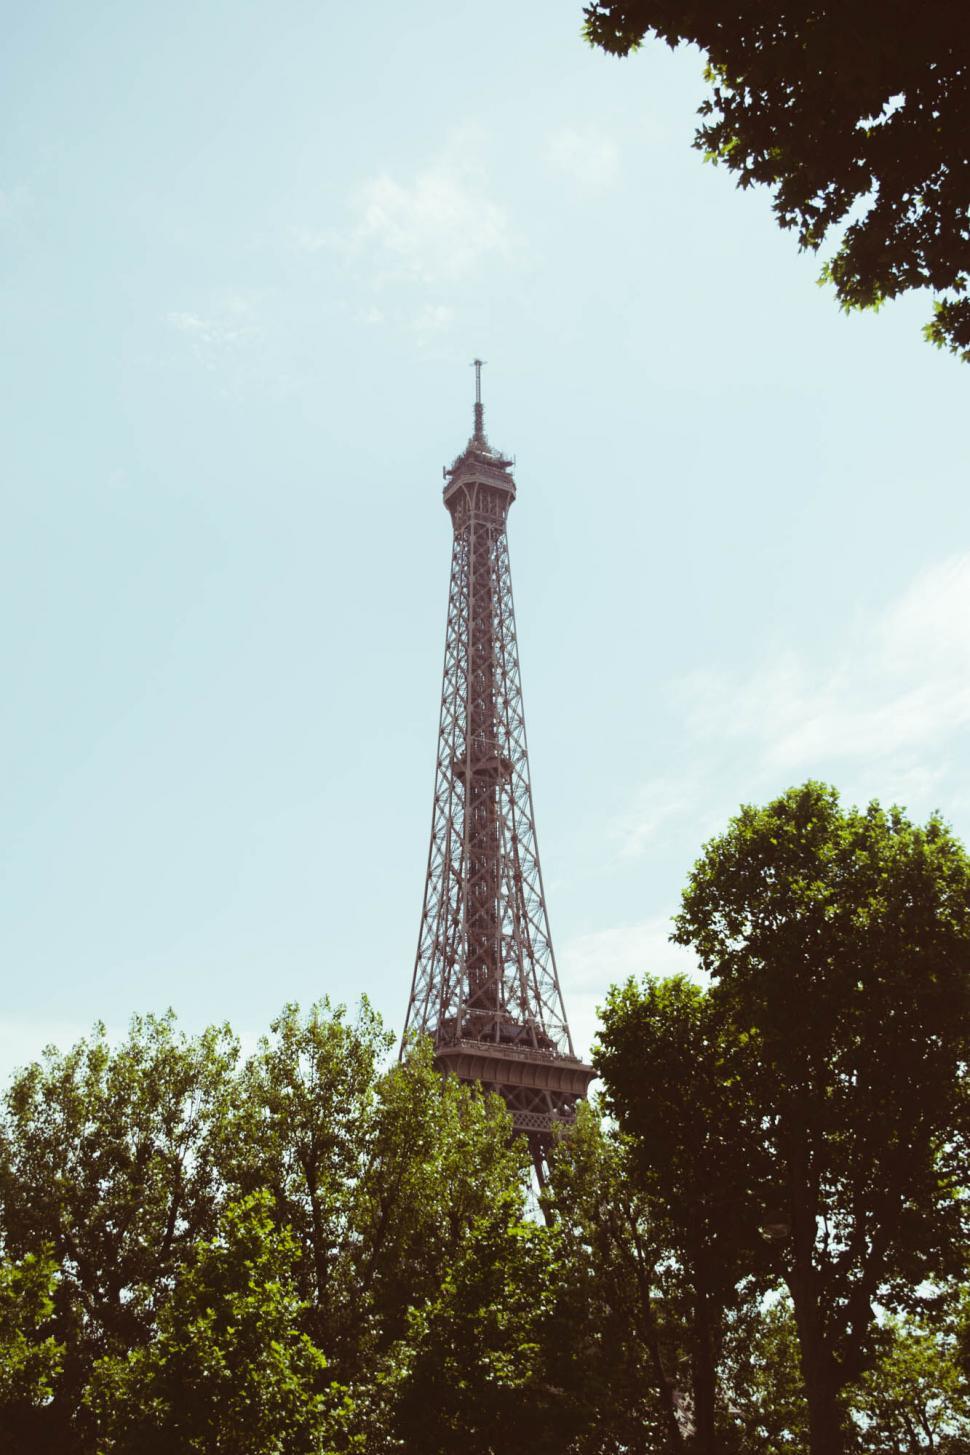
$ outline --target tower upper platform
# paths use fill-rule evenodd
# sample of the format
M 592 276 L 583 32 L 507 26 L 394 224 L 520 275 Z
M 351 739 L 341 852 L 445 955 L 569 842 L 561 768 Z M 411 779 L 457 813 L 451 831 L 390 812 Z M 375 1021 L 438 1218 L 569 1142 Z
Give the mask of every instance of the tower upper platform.
M 483 361 L 477 359 L 473 362 L 476 370 L 476 397 L 474 409 L 474 430 L 464 449 L 443 472 L 446 481 L 443 491 L 444 504 L 448 507 L 463 486 L 479 482 L 498 487 L 508 493 L 509 503 L 515 498 L 516 488 L 511 472 L 514 462 L 489 444 L 484 431 L 484 414 L 481 393 L 481 369 Z

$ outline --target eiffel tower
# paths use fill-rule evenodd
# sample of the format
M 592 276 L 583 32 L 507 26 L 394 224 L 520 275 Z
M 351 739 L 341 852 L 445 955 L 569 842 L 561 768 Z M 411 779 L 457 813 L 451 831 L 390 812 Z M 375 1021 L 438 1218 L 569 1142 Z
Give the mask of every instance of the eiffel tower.
M 480 360 L 475 360 L 476 386 L 473 435 L 444 475 L 443 500 L 453 523 L 453 546 L 430 848 L 416 960 L 402 1048 L 418 1033 L 432 1036 L 437 1067 L 504 1097 L 516 1134 L 525 1134 L 540 1181 L 556 1128 L 569 1125 L 594 1073 L 574 1052 L 553 953 L 539 863 L 528 761 L 506 529 L 507 512 L 516 495 L 511 462 L 489 444 L 484 431 Z

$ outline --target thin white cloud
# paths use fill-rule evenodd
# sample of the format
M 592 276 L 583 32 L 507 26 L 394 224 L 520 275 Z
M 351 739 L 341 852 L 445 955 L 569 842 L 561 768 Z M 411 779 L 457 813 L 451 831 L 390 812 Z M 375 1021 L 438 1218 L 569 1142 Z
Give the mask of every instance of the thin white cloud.
M 882 615 L 857 622 L 845 635 L 830 665 L 819 670 L 792 651 L 735 681 L 721 674 L 699 674 L 683 684 L 689 727 L 695 738 L 706 742 L 726 736 L 748 740 L 761 754 L 766 769 L 796 773 L 841 760 L 860 760 L 907 772 L 934 773 L 955 736 L 970 726 L 970 554 L 954 557 L 925 570 Z
M 178 337 L 179 347 L 172 357 L 179 367 L 189 358 L 209 374 L 219 393 L 226 398 L 237 397 L 258 381 L 263 388 L 272 387 L 275 392 L 288 392 L 289 380 L 284 373 L 277 372 L 269 378 L 266 356 L 251 347 L 263 334 L 255 304 L 243 294 L 227 294 L 216 299 L 202 311 L 183 309 L 169 311 L 165 319 L 168 328 Z
M 609 986 L 647 972 L 663 976 L 681 973 L 697 975 L 697 964 L 692 952 L 670 942 L 671 922 L 670 916 L 660 915 L 637 923 L 605 928 L 578 936 L 561 947 L 558 964 L 574 1040 L 579 1054 L 587 1053 L 598 1024 L 596 1008 L 604 1003 Z
M 169 326 L 190 339 L 200 353 L 210 354 L 235 348 L 255 337 L 258 333 L 253 306 L 250 300 L 240 294 L 230 294 L 205 314 L 182 310 L 171 311 L 167 316 Z
M 743 673 L 705 672 L 672 683 L 669 690 L 682 715 L 683 757 L 666 777 L 647 780 L 633 797 L 628 812 L 612 826 L 623 859 L 651 853 L 659 839 L 687 865 L 705 840 L 721 830 L 742 801 L 758 801 L 812 775 L 836 782 L 848 803 L 872 798 L 905 804 L 917 818 L 938 805 L 952 818 L 960 812 L 970 818 L 970 800 L 962 768 L 970 743 L 970 553 L 949 558 L 924 570 L 882 611 L 854 621 L 824 663 L 815 663 L 792 649 Z M 662 914 L 631 924 L 603 928 L 565 942 L 558 961 L 577 1048 L 584 1055 L 596 1030 L 596 1006 L 603 1003 L 609 985 L 643 973 L 700 975 L 692 952 L 670 943 L 671 917 Z
M 427 284 L 462 280 L 472 274 L 485 258 L 507 257 L 512 251 L 511 229 L 505 210 L 487 194 L 483 175 L 474 165 L 450 153 L 405 183 L 385 173 L 363 182 L 354 199 L 355 223 L 353 238 L 359 248 L 371 252 L 383 274 L 401 274 Z
M 167 315 L 169 324 L 178 331 L 187 334 L 204 342 L 213 342 L 215 337 L 215 329 L 211 321 L 189 312 L 179 311 L 173 311 Z
M 695 805 L 696 785 L 686 779 L 656 777 L 642 784 L 627 812 L 622 815 L 614 827 L 619 843 L 620 858 L 632 858 L 641 855 L 650 844 L 654 843 L 666 826 L 690 813 Z
M 474 274 L 487 261 L 508 260 L 518 244 L 507 211 L 493 195 L 482 153 L 482 138 L 473 127 L 456 130 L 439 154 L 407 178 L 383 170 L 361 181 L 350 197 L 350 218 L 345 228 L 295 229 L 291 235 L 295 246 L 303 252 L 328 252 L 343 256 L 347 262 L 365 268 L 376 287 L 400 281 L 435 287 L 462 282 Z
M 449 330 L 454 320 L 455 312 L 452 307 L 442 304 L 427 304 L 418 311 L 413 320 L 412 327 L 419 343 L 425 344 Z
M 823 662 L 789 648 L 743 673 L 701 671 L 669 684 L 669 693 L 681 716 L 682 757 L 667 778 L 647 780 L 613 828 L 623 858 L 647 853 L 661 835 L 677 843 L 677 853 L 689 854 L 720 829 L 742 801 L 755 801 L 812 776 L 837 783 L 848 802 L 900 802 L 918 817 L 939 806 L 952 819 L 970 815 L 970 799 L 961 767 L 970 748 L 970 552 L 938 562 L 921 572 L 883 611 L 853 620 Z
M 524 241 L 495 193 L 486 163 L 487 139 L 473 124 L 455 130 L 439 151 L 410 174 L 383 170 L 363 179 L 349 195 L 345 224 L 289 229 L 290 244 L 297 250 L 343 266 L 345 294 L 359 293 L 349 312 L 364 325 L 382 324 L 410 335 L 420 349 L 430 350 L 440 345 L 467 305 L 469 281 L 523 260 Z
M 415 308 L 399 307 L 383 308 L 373 305 L 362 308 L 355 315 L 359 322 L 369 327 L 377 327 L 389 324 L 403 329 L 412 334 L 417 345 L 423 349 L 432 345 L 448 333 L 455 319 L 455 309 L 449 305 L 429 302 Z
M 578 128 L 566 126 L 548 136 L 545 149 L 546 159 L 553 167 L 587 188 L 607 188 L 616 184 L 620 176 L 620 152 L 615 140 L 597 129 L 590 127 Z

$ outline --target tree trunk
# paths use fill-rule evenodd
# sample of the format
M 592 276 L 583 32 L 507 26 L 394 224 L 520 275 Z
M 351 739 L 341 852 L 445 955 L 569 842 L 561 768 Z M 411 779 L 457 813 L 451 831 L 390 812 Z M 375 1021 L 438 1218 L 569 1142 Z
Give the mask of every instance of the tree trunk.
M 653 1271 L 653 1267 L 642 1246 L 633 1214 L 628 1209 L 626 1218 L 635 1251 L 633 1267 L 639 1293 L 638 1318 L 640 1336 L 649 1353 L 655 1376 L 662 1411 L 667 1430 L 671 1455 L 684 1455 L 685 1444 L 679 1418 L 675 1387 L 665 1368 L 653 1308 L 652 1291 L 647 1270 Z M 617 1247 L 623 1249 L 622 1237 L 611 1229 L 612 1236 Z
M 811 1251 L 795 1249 L 795 1267 L 788 1272 L 787 1279 L 792 1297 L 799 1344 L 799 1356 L 809 1414 L 809 1444 L 811 1455 L 844 1455 L 846 1435 L 844 1418 L 840 1400 L 842 1382 L 825 1340 L 817 1297 L 815 1269 L 811 1266 Z
M 821 1278 L 815 1260 L 818 1220 L 819 1188 L 807 1131 L 810 1118 L 802 1106 L 794 1106 L 782 1138 L 787 1147 L 789 1167 L 788 1193 L 791 1233 L 789 1252 L 785 1259 L 784 1275 L 792 1297 L 799 1347 L 799 1356 L 809 1414 L 809 1448 L 812 1455 L 846 1455 L 846 1429 L 840 1397 L 844 1381 L 829 1349 L 821 1309 Z
M 699 1292 L 694 1302 L 692 1373 L 695 1430 L 689 1448 L 694 1455 L 719 1455 L 715 1410 L 716 1394 L 716 1378 L 712 1345 L 711 1323 L 707 1297 Z
M 661 1408 L 667 1431 L 671 1455 L 685 1455 L 686 1448 L 679 1418 L 677 1391 L 665 1368 L 659 1342 L 648 1306 L 641 1318 L 641 1337 L 648 1351 L 654 1371 Z
M 801 1352 L 801 1365 L 805 1386 L 809 1418 L 809 1442 L 811 1455 L 845 1455 L 845 1425 L 839 1397 L 840 1385 L 832 1371 L 824 1349 L 817 1358 L 802 1345 Z

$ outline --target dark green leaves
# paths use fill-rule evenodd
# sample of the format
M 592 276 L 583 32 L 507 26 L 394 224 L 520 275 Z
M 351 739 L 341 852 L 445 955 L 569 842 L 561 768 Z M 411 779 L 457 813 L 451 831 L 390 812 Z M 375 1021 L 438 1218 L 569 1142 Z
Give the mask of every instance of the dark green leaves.
M 800 247 L 817 250 L 828 241 L 835 247 L 822 272 L 844 309 L 872 308 L 911 289 L 928 289 L 939 295 L 926 333 L 930 341 L 970 360 L 970 302 L 965 298 L 970 267 L 970 11 L 965 5 L 894 0 L 875 7 L 866 0 L 819 4 L 814 0 L 769 5 L 757 0 L 723 0 L 702 6 L 666 0 L 596 0 L 585 9 L 587 39 L 614 55 L 628 55 L 651 32 L 670 44 L 693 43 L 709 57 L 705 75 L 712 88 L 694 144 L 734 172 L 741 187 L 761 182 L 772 190 L 778 225 L 796 230 Z
M 783 1277 L 791 1296 L 810 1417 L 812 1451 L 829 1455 L 846 1444 L 849 1390 L 878 1365 L 885 1343 L 885 1310 L 919 1317 L 964 1270 L 967 1239 L 966 1167 L 969 1163 L 966 1072 L 970 1057 L 970 858 L 938 817 L 916 826 L 898 808 L 843 809 L 834 789 L 811 781 L 762 807 L 745 806 L 696 863 L 685 890 L 674 938 L 693 948 L 714 982 L 707 992 L 681 979 L 630 984 L 610 994 L 597 1058 L 612 1109 L 633 1141 L 641 1185 L 662 1207 L 672 1243 L 697 1295 L 728 1318 L 744 1275 Z

